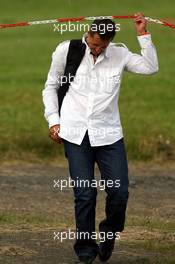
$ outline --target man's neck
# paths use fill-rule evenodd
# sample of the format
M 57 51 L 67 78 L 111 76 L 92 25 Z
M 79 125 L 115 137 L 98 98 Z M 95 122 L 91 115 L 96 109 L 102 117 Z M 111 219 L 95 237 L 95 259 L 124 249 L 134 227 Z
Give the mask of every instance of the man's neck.
M 99 55 L 94 55 L 91 51 L 90 53 L 93 57 L 94 61 L 94 65 Z

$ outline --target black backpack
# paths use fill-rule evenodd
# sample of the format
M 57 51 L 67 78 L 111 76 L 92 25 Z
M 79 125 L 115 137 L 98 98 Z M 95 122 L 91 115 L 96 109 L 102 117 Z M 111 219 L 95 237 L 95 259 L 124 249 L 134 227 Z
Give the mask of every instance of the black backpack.
M 76 72 L 84 56 L 86 48 L 86 46 L 82 41 L 81 39 L 75 39 L 70 41 L 69 48 L 67 56 L 66 65 L 63 78 L 62 79 L 63 84 L 62 84 L 58 90 L 58 95 L 59 111 L 59 115 L 60 113 L 61 107 L 64 97 L 69 89 L 70 83 L 74 78 L 76 74 Z M 63 81 L 64 79 L 64 83 Z

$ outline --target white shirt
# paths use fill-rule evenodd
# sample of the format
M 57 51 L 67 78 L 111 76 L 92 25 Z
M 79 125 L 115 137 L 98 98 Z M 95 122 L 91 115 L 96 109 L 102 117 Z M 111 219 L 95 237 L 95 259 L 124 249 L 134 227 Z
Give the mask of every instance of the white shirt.
M 120 118 L 118 104 L 119 95 L 122 76 L 124 70 L 141 74 L 152 74 L 158 71 L 158 63 L 156 51 L 151 39 L 151 34 L 140 36 L 137 37 L 141 48 L 141 55 L 135 54 L 129 51 L 125 45 L 119 46 L 111 42 L 104 52 L 99 55 L 95 63 L 93 57 L 85 40 L 85 36 L 83 36 L 83 42 L 86 43 L 86 49 L 85 54 L 76 74 L 74 81 L 70 84 L 69 89 L 65 96 L 62 104 L 60 117 L 58 111 L 58 106 L 57 89 L 59 89 L 61 82 L 61 78 L 64 74 L 65 65 L 70 41 L 65 41 L 58 45 L 52 56 L 52 61 L 43 93 L 43 100 L 45 107 L 45 117 L 48 122 L 50 127 L 60 123 L 60 129 L 59 136 L 70 142 L 80 145 L 87 130 L 91 146 L 98 146 L 111 144 L 117 141 L 123 137 L 123 133 Z

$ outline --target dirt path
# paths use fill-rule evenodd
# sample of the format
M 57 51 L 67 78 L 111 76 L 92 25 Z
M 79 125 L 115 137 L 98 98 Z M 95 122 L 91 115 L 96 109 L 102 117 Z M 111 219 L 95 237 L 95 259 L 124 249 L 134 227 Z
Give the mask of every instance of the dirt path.
M 72 189 L 66 188 L 62 191 L 54 187 L 54 180 L 65 179 L 69 178 L 68 169 L 56 166 L 46 165 L 17 164 L 15 165 L 7 165 L 1 166 L 0 177 L 0 264 L 70 264 L 75 262 L 76 258 L 72 249 L 73 241 L 68 239 L 61 243 L 58 239 L 54 239 L 54 232 L 67 231 L 70 229 L 74 230 L 74 219 L 73 196 Z M 130 196 L 128 208 L 126 227 L 115 247 L 114 253 L 109 263 L 114 264 L 136 263 L 141 264 L 153 263 L 162 264 L 171 264 L 175 263 L 175 245 L 174 232 L 175 228 L 174 199 L 174 190 L 175 168 L 170 168 L 152 167 L 148 166 L 130 166 Z M 99 222 L 104 216 L 104 207 L 105 195 L 104 191 L 98 190 L 97 213 L 97 227 Z M 99 173 L 97 169 L 95 177 L 99 178 Z M 99 263 L 98 258 L 94 263 Z

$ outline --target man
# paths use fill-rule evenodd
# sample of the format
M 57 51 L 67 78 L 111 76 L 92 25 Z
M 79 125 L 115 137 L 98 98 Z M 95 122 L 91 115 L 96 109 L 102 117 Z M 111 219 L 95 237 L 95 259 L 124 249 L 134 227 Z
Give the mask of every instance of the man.
M 64 98 L 60 114 L 58 110 L 58 103 L 57 92 L 60 87 L 60 77 L 63 76 L 66 64 L 66 59 L 69 47 L 69 41 L 61 43 L 53 54 L 51 67 L 48 76 L 43 93 L 43 99 L 45 106 L 45 116 L 49 124 L 49 137 L 57 143 L 64 143 L 65 152 L 69 165 L 70 177 L 76 182 L 79 180 L 89 181 L 91 184 L 94 179 L 94 166 L 97 162 L 105 186 L 105 190 L 107 194 L 106 201 L 106 218 L 99 223 L 99 230 L 105 238 L 98 246 L 94 238 L 86 234 L 92 234 L 95 230 L 95 212 L 97 191 L 95 187 L 91 185 L 82 187 L 77 184 L 74 188 L 76 226 L 78 233 L 86 233 L 85 237 L 77 237 L 76 241 L 74 245 L 74 249 L 79 259 L 80 263 L 92 263 L 98 254 L 101 261 L 106 261 L 111 257 L 116 237 L 116 232 L 122 232 L 124 228 L 125 218 L 128 196 L 128 168 L 123 135 L 120 119 L 118 105 L 119 92 L 122 74 L 124 70 L 141 74 L 152 74 L 158 71 L 158 62 L 155 48 L 151 40 L 151 36 L 146 29 L 146 21 L 142 13 L 137 13 L 134 20 L 139 43 L 141 47 L 141 55 L 135 54 L 129 51 L 125 45 L 118 46 L 111 42 L 115 36 L 116 30 L 114 22 L 108 19 L 98 20 L 94 21 L 89 32 L 83 36 L 82 42 L 86 45 L 85 54 L 77 70 L 75 78 L 70 84 L 69 89 Z M 119 186 L 111 183 L 116 183 L 118 180 Z M 110 187 L 108 184 L 110 180 Z

